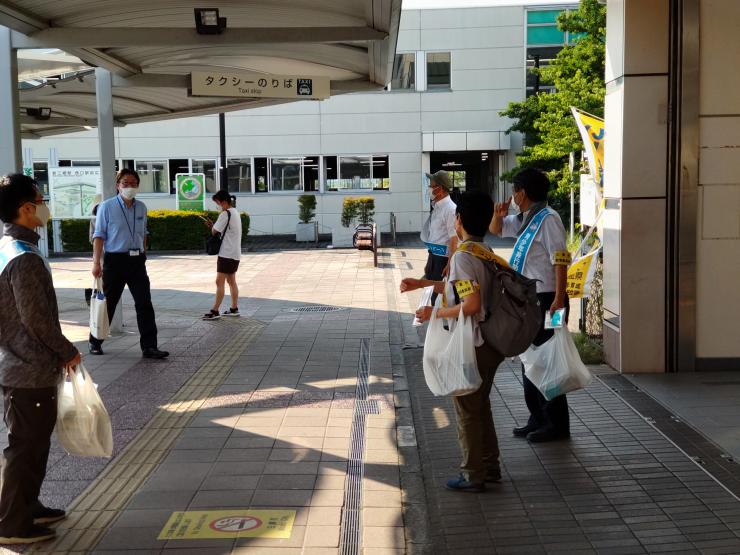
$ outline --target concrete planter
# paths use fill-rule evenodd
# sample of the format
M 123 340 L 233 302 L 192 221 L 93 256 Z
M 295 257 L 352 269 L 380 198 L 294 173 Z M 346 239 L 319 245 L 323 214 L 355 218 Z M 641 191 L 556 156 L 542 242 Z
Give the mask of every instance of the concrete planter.
M 318 222 L 310 222 L 308 223 L 298 223 L 296 226 L 296 242 L 318 242 Z
M 353 246 L 353 237 L 355 230 L 354 226 L 347 228 L 340 225 L 332 228 L 332 244 L 333 248 L 344 248 Z

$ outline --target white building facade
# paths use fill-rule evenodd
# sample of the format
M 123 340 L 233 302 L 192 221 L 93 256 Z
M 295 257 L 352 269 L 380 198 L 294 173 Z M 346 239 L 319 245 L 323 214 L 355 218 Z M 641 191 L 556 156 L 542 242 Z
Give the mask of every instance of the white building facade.
M 556 52 L 567 39 L 555 27 L 555 18 L 569 4 L 519 5 L 403 10 L 393 80 L 388 91 L 339 95 L 324 101 L 304 101 L 225 114 L 227 183 L 222 185 L 219 124 L 218 115 L 131 125 L 115 128 L 117 166 L 136 168 L 142 176 L 142 198 L 151 209 L 175 208 L 174 182 L 176 173 L 205 172 L 211 193 L 224 186 L 238 196 L 237 207 L 250 213 L 252 234 L 291 234 L 296 229 L 299 194 L 311 193 L 317 196 L 317 219 L 324 234 L 339 225 L 343 197 L 350 195 L 370 195 L 375 198 L 377 223 L 384 232 L 389 229 L 390 213 L 395 214 L 398 231 L 418 231 L 428 206 L 424 193 L 424 171 L 451 170 L 458 189 L 483 189 L 498 197 L 507 194 L 498 187 L 500 174 L 512 167 L 522 139 L 516 134 L 505 134 L 511 122 L 499 114 L 510 102 L 523 100 L 527 92 L 526 66 L 533 63 L 532 51 Z M 36 178 L 44 183 L 47 167 L 97 165 L 98 148 L 96 130 L 22 141 L 25 154 L 32 159 Z

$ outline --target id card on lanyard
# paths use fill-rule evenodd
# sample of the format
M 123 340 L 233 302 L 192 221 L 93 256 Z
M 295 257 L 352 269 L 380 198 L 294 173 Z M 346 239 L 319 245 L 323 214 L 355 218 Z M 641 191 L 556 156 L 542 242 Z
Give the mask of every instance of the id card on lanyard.
M 133 226 L 129 225 L 129 223 L 126 211 L 120 197 L 117 197 L 119 202 L 119 208 L 121 209 L 124 219 L 129 230 L 131 236 L 132 244 L 135 247 L 137 242 L 135 234 L 136 230 L 136 203 L 134 200 L 133 209 Z M 136 257 L 140 255 L 141 253 L 140 249 L 136 248 L 130 248 L 128 252 L 129 256 Z

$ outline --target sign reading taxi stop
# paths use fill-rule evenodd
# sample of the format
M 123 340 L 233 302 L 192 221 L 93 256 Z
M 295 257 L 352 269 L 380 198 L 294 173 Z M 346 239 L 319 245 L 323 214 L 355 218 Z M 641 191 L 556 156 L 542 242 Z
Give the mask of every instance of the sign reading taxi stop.
M 231 73 L 214 71 L 210 72 L 191 72 L 191 96 L 197 96 L 251 98 L 268 98 L 306 100 L 322 100 L 330 97 L 330 82 L 328 77 L 288 75 L 277 75 L 247 72 Z

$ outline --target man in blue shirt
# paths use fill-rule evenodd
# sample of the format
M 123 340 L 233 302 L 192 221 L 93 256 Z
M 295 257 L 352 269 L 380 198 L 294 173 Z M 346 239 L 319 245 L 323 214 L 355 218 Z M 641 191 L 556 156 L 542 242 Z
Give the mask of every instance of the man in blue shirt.
M 116 175 L 116 184 L 119 194 L 98 206 L 93 242 L 94 248 L 92 273 L 95 278 L 102 277 L 109 319 L 111 321 L 126 284 L 134 299 L 143 357 L 159 359 L 167 357 L 170 353 L 157 349 L 157 330 L 154 311 L 151 300 L 150 284 L 145 265 L 146 259 L 147 209 L 144 203 L 134 200 L 139 188 L 139 176 L 133 169 L 123 169 Z M 90 335 L 89 350 L 91 354 L 102 355 L 102 340 Z

